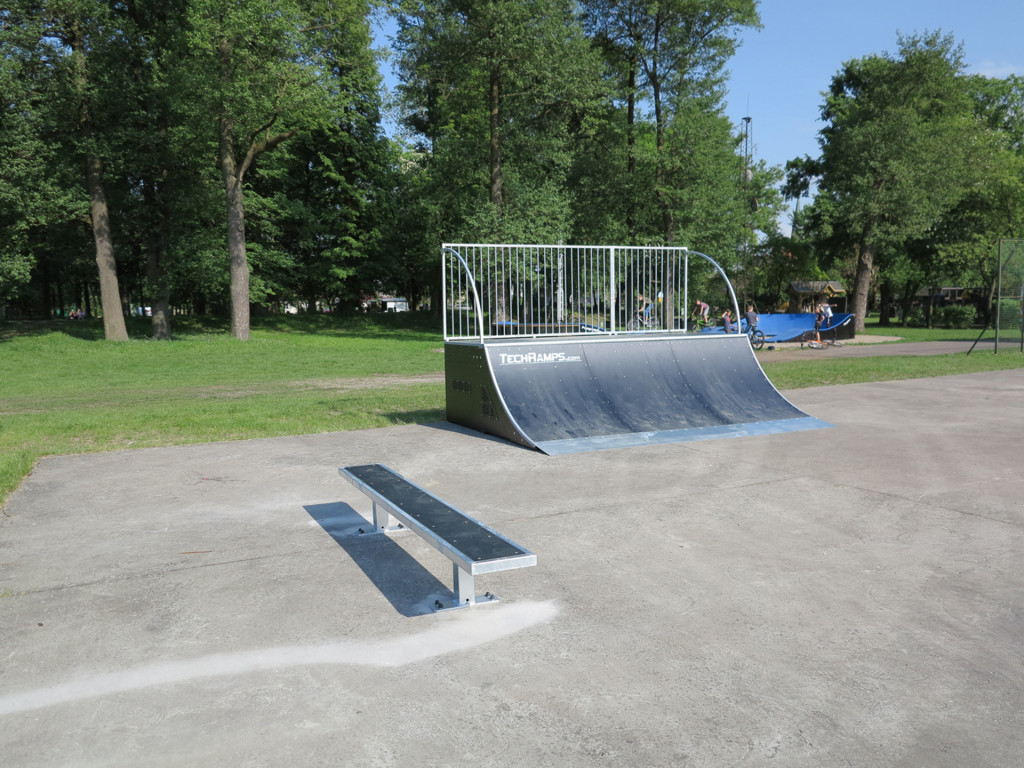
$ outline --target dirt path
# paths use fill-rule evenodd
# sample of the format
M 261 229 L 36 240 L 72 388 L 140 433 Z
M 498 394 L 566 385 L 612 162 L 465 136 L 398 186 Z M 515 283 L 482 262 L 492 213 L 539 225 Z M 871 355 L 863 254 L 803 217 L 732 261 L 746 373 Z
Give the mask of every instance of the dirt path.
M 102 392 L 83 394 L 36 395 L 20 397 L 0 398 L 0 416 L 43 412 L 85 407 L 114 407 L 154 401 L 168 401 L 226 399 L 307 391 L 339 392 L 444 383 L 444 372 L 416 375 L 379 375 L 370 377 L 318 379 L 278 382 L 251 383 L 243 386 L 226 385 L 192 386 L 120 392 Z

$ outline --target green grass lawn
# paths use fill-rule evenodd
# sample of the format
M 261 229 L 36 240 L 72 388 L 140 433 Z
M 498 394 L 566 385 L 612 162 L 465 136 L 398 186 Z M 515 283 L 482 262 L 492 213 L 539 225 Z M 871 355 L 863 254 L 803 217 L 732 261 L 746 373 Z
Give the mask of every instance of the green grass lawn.
M 994 355 L 990 348 L 970 354 L 940 355 L 920 357 L 881 356 L 877 357 L 837 359 L 822 357 L 805 361 L 778 363 L 762 361 L 763 368 L 775 386 L 782 390 L 809 387 L 919 378 L 1020 368 L 1024 367 L 1024 356 L 1020 354 L 1019 337 L 1010 338 L 1001 335 L 999 355 Z M 869 319 L 861 335 L 899 337 L 898 341 L 880 343 L 891 344 L 938 341 L 976 341 L 979 337 L 980 329 L 907 328 L 898 326 L 881 326 Z M 994 331 L 988 330 L 982 338 L 990 342 L 994 336 Z
M 40 457 L 48 455 L 338 431 L 444 420 L 444 386 L 436 377 L 444 371 L 443 344 L 438 326 L 412 313 L 340 320 L 323 316 L 254 318 L 250 341 L 238 342 L 222 327 L 194 322 L 176 324 L 174 342 L 150 342 L 148 321 L 133 321 L 128 343 L 105 342 L 99 321 L 0 324 L 0 502 L 4 501 Z
M 241 343 L 230 336 L 225 323 L 177 318 L 174 342 L 150 342 L 148 321 L 132 320 L 129 343 L 105 342 L 100 322 L 0 323 L 0 505 L 42 456 L 361 429 L 444 420 L 443 345 L 440 329 L 433 319 L 412 313 L 340 319 L 321 315 L 254 317 L 250 341 Z M 1010 344 L 1001 354 L 809 360 L 805 362 L 765 363 L 765 371 L 779 389 L 942 375 L 1024 367 L 1024 357 Z M 927 331 L 928 337 L 902 329 L 869 327 L 868 333 L 905 336 L 910 341 L 976 337 L 977 332 Z
M 930 377 L 1011 369 L 1024 368 L 1024 355 L 1015 349 L 994 355 L 991 351 L 982 353 L 909 357 L 890 356 L 840 359 L 825 359 L 789 362 L 766 362 L 762 366 L 767 376 L 778 389 L 785 390 L 813 387 Z
M 899 337 L 904 342 L 944 341 L 949 340 L 964 340 L 973 341 L 978 338 L 981 332 L 981 328 L 962 329 L 902 327 L 897 325 L 883 326 L 879 324 L 878 319 L 869 317 L 865 323 L 864 335 L 887 336 Z M 991 340 L 994 336 L 994 331 L 987 329 L 983 337 Z M 1013 346 L 1011 341 L 1007 346 Z

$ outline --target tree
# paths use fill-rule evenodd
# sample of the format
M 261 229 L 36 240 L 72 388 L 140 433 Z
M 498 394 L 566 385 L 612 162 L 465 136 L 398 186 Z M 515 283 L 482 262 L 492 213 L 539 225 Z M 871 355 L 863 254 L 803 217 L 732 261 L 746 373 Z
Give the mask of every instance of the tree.
M 432 200 L 420 204 L 406 197 L 406 206 L 429 213 L 424 230 L 400 233 L 406 241 L 423 242 L 424 236 L 432 238 L 431 259 L 435 261 L 437 240 L 464 240 L 472 242 L 565 242 L 572 236 L 573 204 L 568 179 L 583 118 L 597 97 L 599 64 L 581 30 L 572 0 L 408 0 L 400 4 L 398 46 L 404 81 L 399 93 L 407 110 L 406 125 L 413 132 L 416 170 L 403 168 L 397 177 L 406 193 L 426 194 Z M 511 288 L 508 275 L 491 275 L 488 281 L 499 294 L 495 302 L 503 316 L 511 305 Z
M 460 232 L 476 239 L 485 236 L 497 241 L 565 239 L 570 233 L 566 178 L 572 157 L 573 132 L 578 129 L 578 116 L 596 95 L 597 66 L 568 0 L 430 0 L 424 3 L 411 0 L 400 5 L 398 46 L 404 82 L 400 92 L 407 109 L 407 125 L 418 137 L 449 238 Z
M 253 271 L 267 298 L 306 306 L 311 310 L 318 306 L 353 308 L 372 285 L 386 278 L 391 255 L 381 247 L 382 233 L 390 203 L 384 191 L 389 145 L 378 132 L 374 90 L 368 90 L 362 110 L 352 110 L 328 130 L 318 130 L 294 138 L 285 149 L 265 161 L 249 199 L 258 205 L 250 207 L 250 239 L 258 249 L 259 269 Z
M 685 156 L 690 163 L 698 156 L 690 145 L 681 152 L 672 145 L 671 131 L 687 131 L 684 121 L 698 115 L 715 115 L 720 109 L 725 64 L 735 51 L 739 29 L 760 26 L 756 0 L 634 0 L 626 3 L 613 0 L 592 0 L 584 3 L 587 27 L 603 52 L 616 86 L 615 97 L 626 102 L 625 135 L 627 145 L 626 172 L 630 177 L 637 173 L 638 108 L 646 103 L 652 109 L 654 118 L 653 179 L 628 184 L 632 190 L 647 185 L 654 191 L 660 214 L 660 238 L 669 245 L 676 240 L 676 215 L 680 211 L 671 176 Z
M 3 29 L 5 36 L 18 46 L 15 66 L 21 65 L 23 72 L 41 68 L 54 79 L 54 87 L 26 91 L 28 113 L 37 114 L 40 107 L 45 111 L 49 125 L 38 127 L 49 132 L 52 144 L 43 153 L 49 156 L 58 143 L 79 164 L 89 202 L 88 208 L 99 278 L 105 334 L 108 340 L 122 341 L 128 338 L 121 306 L 110 213 L 107 197 L 105 166 L 113 152 L 112 121 L 107 110 L 112 95 L 117 89 L 118 56 L 114 52 L 125 40 L 116 10 L 79 0 L 64 0 L 44 7 L 31 3 L 19 3 L 6 12 Z M 43 105 L 32 103 L 33 96 L 45 98 Z
M 230 271 L 232 335 L 244 340 L 249 338 L 250 290 L 244 214 L 245 180 L 257 159 L 302 132 L 329 124 L 349 103 L 349 94 L 336 83 L 336 73 L 346 65 L 344 39 L 354 31 L 368 41 L 368 4 L 362 0 L 346 0 L 337 4 L 326 0 L 270 0 L 226 5 L 216 0 L 193 0 L 188 6 L 186 27 L 189 46 L 179 64 L 184 89 L 201 96 L 201 107 L 195 113 L 194 129 L 201 145 L 215 146 L 225 194 Z
M 85 158 L 86 184 L 90 200 L 90 215 L 96 249 L 105 335 L 107 340 L 126 341 L 128 337 L 122 310 L 108 203 L 105 186 L 103 150 L 97 139 L 97 124 L 105 124 L 95 118 L 93 112 L 95 105 L 91 92 L 97 89 L 92 69 L 96 69 L 91 52 L 95 47 L 115 43 L 110 38 L 118 37 L 116 30 L 104 30 L 102 26 L 90 28 L 92 23 L 106 21 L 102 13 L 92 13 L 69 2 L 61 33 L 63 42 L 71 48 L 71 74 L 73 90 L 77 98 L 79 129 Z M 104 40 L 104 31 L 110 36 Z
M 9 12 L 0 17 L 0 90 L 5 96 L 0 105 L 0 154 L 5 160 L 0 166 L 0 227 L 6 236 L 0 244 L 0 303 L 17 296 L 30 281 L 31 271 L 35 263 L 31 246 L 32 232 L 37 229 L 46 187 L 45 161 L 47 148 L 40 136 L 44 120 L 40 107 L 41 96 L 39 91 L 51 82 L 42 63 L 31 64 L 26 51 L 35 47 L 38 37 L 24 37 Z
M 829 216 L 818 224 L 833 234 L 841 233 L 857 257 L 852 301 L 856 330 L 863 330 L 877 254 L 899 255 L 905 242 L 923 235 L 957 204 L 974 184 L 976 155 L 982 136 L 962 74 L 962 53 L 951 37 L 936 33 L 899 38 L 899 55 L 874 55 L 848 62 L 833 79 L 821 113 L 826 125 L 820 133 L 821 157 L 811 166 L 819 170 L 818 195 L 828 200 L 828 205 L 813 204 Z
M 935 235 L 938 242 L 934 249 L 934 261 L 945 273 L 957 276 L 956 284 L 986 288 L 986 293 L 981 308 L 986 324 L 991 316 L 998 275 L 998 240 L 1019 238 L 1024 231 L 1024 78 L 1015 75 L 1005 79 L 994 79 L 975 76 L 967 80 L 978 117 L 982 120 L 988 141 L 984 145 L 976 170 L 981 180 L 937 225 Z

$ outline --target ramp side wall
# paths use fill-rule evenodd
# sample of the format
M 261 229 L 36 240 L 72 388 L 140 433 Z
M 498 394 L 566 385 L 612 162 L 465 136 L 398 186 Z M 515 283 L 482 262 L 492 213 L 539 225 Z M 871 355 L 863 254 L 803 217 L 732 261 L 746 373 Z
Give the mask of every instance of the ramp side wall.
M 535 448 L 535 444 L 523 433 L 512 419 L 491 370 L 484 343 L 450 341 L 445 344 L 446 419 L 450 422 L 502 438 L 526 447 Z

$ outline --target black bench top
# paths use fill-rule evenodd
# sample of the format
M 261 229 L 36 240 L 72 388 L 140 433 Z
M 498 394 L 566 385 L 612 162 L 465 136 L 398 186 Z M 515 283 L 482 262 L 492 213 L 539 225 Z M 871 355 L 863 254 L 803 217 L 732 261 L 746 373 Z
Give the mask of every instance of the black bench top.
M 531 555 L 527 551 L 389 469 L 378 464 L 343 467 L 343 470 L 398 508 L 407 516 L 438 538 L 446 541 L 473 562 L 483 562 Z

